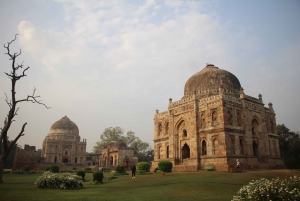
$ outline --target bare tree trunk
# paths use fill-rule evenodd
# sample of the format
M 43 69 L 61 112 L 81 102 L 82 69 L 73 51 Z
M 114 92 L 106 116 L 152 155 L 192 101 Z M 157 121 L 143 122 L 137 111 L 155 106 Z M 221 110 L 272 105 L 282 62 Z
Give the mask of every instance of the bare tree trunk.
M 7 51 L 6 55 L 7 54 L 12 62 L 11 70 L 10 73 L 5 73 L 11 81 L 11 96 L 9 100 L 6 94 L 6 102 L 9 107 L 9 111 L 5 119 L 3 128 L 0 128 L 1 132 L 0 139 L 0 183 L 3 183 L 3 175 L 4 163 L 12 149 L 15 148 L 20 137 L 24 135 L 25 128 L 27 123 L 24 123 L 19 133 L 15 139 L 9 142 L 8 131 L 13 121 L 15 121 L 14 118 L 17 114 L 18 110 L 17 104 L 23 102 L 28 102 L 37 103 L 43 105 L 48 109 L 50 109 L 46 105 L 39 100 L 40 96 L 35 95 L 35 87 L 32 95 L 28 95 L 27 98 L 16 100 L 16 87 L 17 81 L 26 76 L 25 72 L 30 68 L 28 67 L 24 69 L 23 63 L 18 65 L 16 62 L 17 57 L 21 55 L 21 49 L 19 53 L 10 53 L 10 45 L 16 40 L 16 36 L 12 41 L 7 43 L 4 47 Z M 18 70 L 23 69 L 23 71 L 18 75 Z

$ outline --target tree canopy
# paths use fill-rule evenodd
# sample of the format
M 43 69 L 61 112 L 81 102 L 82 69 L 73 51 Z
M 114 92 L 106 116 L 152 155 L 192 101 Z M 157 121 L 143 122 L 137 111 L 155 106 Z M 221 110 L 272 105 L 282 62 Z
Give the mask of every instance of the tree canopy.
M 153 160 L 153 155 L 154 157 L 153 151 L 149 144 L 149 143 L 142 141 L 139 137 L 138 138 L 132 130 L 128 131 L 125 136 L 124 134 L 124 130 L 122 128 L 118 127 L 109 127 L 104 130 L 104 131 L 100 136 L 100 141 L 96 142 L 96 144 L 93 148 L 93 153 L 97 153 L 102 150 L 105 145 L 111 141 L 116 140 L 121 140 L 125 142 L 128 147 L 134 148 L 134 154 L 138 157 L 139 161 L 149 161 Z
M 299 134 L 294 132 L 293 132 L 283 124 L 279 125 L 277 125 L 277 132 L 279 136 L 279 147 L 280 145 L 281 156 L 284 160 L 285 164 L 287 168 L 298 169 L 300 168 L 300 154 L 299 156 L 300 150 L 300 141 Z

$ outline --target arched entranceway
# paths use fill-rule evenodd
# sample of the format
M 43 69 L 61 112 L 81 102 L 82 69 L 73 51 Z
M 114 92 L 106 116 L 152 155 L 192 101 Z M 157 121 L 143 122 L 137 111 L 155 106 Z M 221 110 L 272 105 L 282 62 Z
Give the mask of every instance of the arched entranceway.
M 253 148 L 253 155 L 257 157 L 258 157 L 258 142 L 255 140 L 254 139 L 252 144 Z
M 129 165 L 129 159 L 127 155 L 124 157 L 123 164 L 124 167 L 128 167 Z
M 66 158 L 64 158 L 63 163 L 68 163 L 68 159 Z
M 110 165 L 113 166 L 113 156 L 111 156 L 110 159 Z
M 189 146 L 185 143 L 183 147 L 182 148 L 182 159 L 189 158 L 190 158 L 190 150 Z
M 207 153 L 206 145 L 206 141 L 204 139 L 202 142 L 202 155 L 206 155 Z

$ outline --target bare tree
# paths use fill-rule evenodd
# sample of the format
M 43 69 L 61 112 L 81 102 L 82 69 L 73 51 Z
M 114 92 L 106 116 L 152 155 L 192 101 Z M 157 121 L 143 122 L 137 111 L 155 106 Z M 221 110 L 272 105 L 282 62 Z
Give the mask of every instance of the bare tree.
M 21 54 L 21 50 L 17 53 L 11 53 L 10 48 L 11 44 L 17 39 L 15 34 L 15 38 L 11 41 L 7 43 L 7 45 L 4 44 L 4 48 L 8 51 L 4 54 L 7 54 L 12 62 L 11 69 L 10 73 L 5 73 L 11 81 L 11 95 L 10 100 L 5 93 L 6 98 L 5 100 L 9 108 L 9 111 L 5 119 L 3 128 L 0 128 L 1 133 L 0 140 L 0 183 L 3 183 L 3 178 L 2 180 L 4 164 L 11 150 L 15 148 L 20 137 L 25 135 L 24 133 L 27 123 L 24 123 L 19 133 L 14 140 L 8 140 L 8 131 L 10 128 L 19 109 L 18 104 L 22 102 L 28 102 L 37 103 L 42 105 L 49 109 L 41 100 L 39 100 L 40 96 L 35 95 L 36 90 L 34 87 L 32 95 L 28 95 L 27 98 L 21 99 L 16 99 L 16 87 L 17 81 L 26 76 L 26 71 L 31 67 L 24 67 L 23 62 L 20 64 L 17 63 L 16 60 Z

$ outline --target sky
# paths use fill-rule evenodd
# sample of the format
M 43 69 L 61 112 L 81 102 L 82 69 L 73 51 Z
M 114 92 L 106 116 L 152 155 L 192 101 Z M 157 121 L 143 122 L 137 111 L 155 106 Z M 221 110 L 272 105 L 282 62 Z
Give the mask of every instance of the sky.
M 19 104 L 20 108 L 9 132 L 9 139 L 13 139 L 19 132 L 23 123 L 27 122 L 24 136 L 17 143 L 23 147 L 25 143 L 40 149 L 52 125 L 66 115 L 78 126 L 81 139 L 87 139 L 87 151 L 90 152 L 105 128 L 119 126 L 126 132 L 131 130 L 142 140 L 148 142 L 153 148 L 155 110 L 166 111 L 168 107 L 168 99 L 179 100 L 183 97 L 185 84 L 188 78 L 202 69 L 209 63 L 234 74 L 239 80 L 246 94 L 255 97 L 261 94 L 266 108 L 271 101 L 276 114 L 277 124 L 284 124 L 293 131 L 300 131 L 300 92 L 300 0 L 248 0 L 236 0 L 186 1 L 168 0 L 164 1 L 148 0 L 125 1 L 75 0 L 0 0 L 0 45 L 11 41 L 17 33 L 17 40 L 12 45 L 12 51 L 17 52 L 22 49 L 18 62 L 30 67 L 25 78 L 17 82 L 17 99 L 27 97 L 36 88 L 36 93 L 50 109 L 37 104 L 27 103 Z M 5 101 L 5 95 L 10 93 L 10 81 L 4 73 L 10 71 L 11 65 L 5 49 L 0 48 L 0 120 L 4 120 L 9 109 Z

